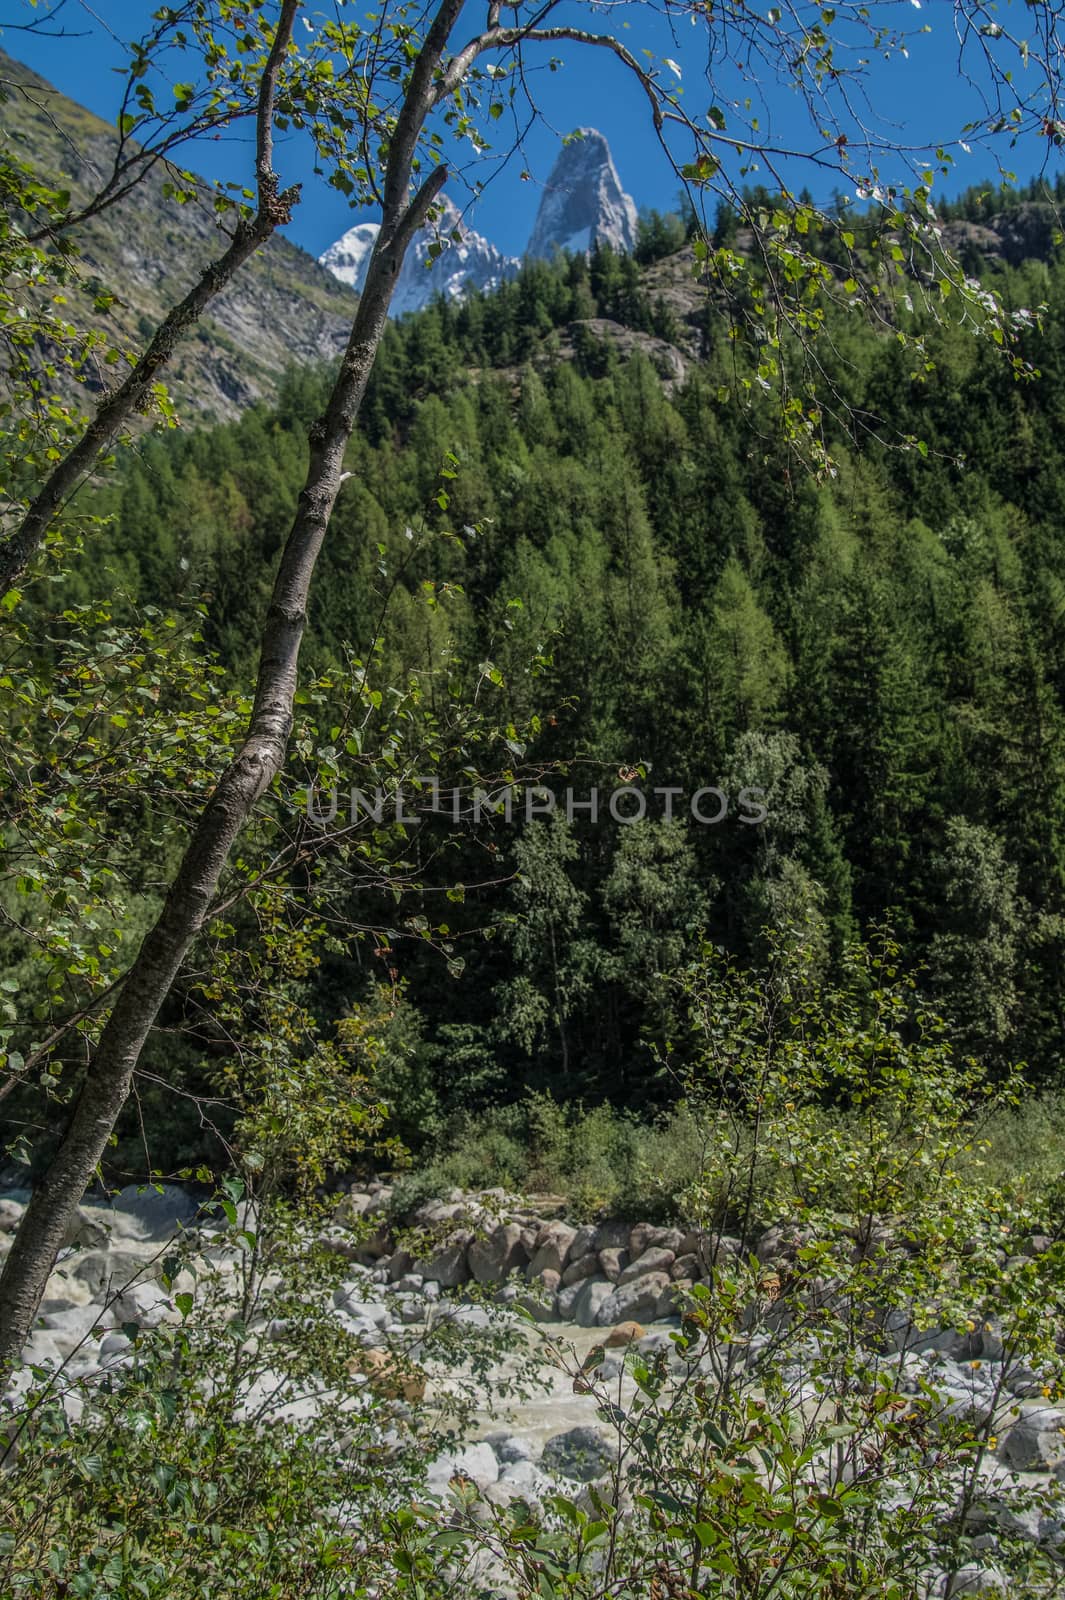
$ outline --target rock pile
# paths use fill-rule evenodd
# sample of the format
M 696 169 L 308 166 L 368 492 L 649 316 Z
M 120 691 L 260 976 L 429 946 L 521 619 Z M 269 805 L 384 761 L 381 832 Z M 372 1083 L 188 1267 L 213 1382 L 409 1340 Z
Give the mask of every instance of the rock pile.
M 489 1191 L 473 1198 L 457 1193 L 419 1208 L 408 1221 L 409 1230 L 427 1240 L 418 1258 L 399 1245 L 388 1219 L 393 1192 L 377 1185 L 345 1196 L 337 1208 L 332 1244 L 372 1270 L 375 1282 L 418 1290 L 431 1283 L 452 1291 L 470 1283 L 502 1289 L 501 1299 L 519 1302 L 539 1320 L 572 1322 L 582 1327 L 612 1327 L 624 1321 L 653 1321 L 673 1317 L 679 1300 L 697 1282 L 709 1283 L 715 1259 L 740 1251 L 740 1240 L 699 1230 L 613 1220 L 580 1226 L 559 1219 L 546 1220 L 514 1207 L 502 1191 Z

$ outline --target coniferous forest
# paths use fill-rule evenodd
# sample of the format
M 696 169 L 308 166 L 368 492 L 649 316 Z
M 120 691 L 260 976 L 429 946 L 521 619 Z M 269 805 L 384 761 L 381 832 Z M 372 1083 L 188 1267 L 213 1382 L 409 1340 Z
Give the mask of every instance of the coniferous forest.
M 891 935 L 964 1049 L 999 1069 L 1023 1060 L 1036 1086 L 1061 1081 L 1065 688 L 1060 669 L 1065 560 L 1061 553 L 1065 282 L 1059 248 L 984 272 L 1011 304 L 1046 306 L 1023 346 L 1040 377 L 1023 383 L 963 326 L 931 330 L 927 361 L 841 316 L 833 340 L 842 427 L 824 424 L 836 466 L 826 479 L 811 473 L 774 428 L 771 404 L 746 417 L 720 397 L 731 359 L 727 319 L 708 308 L 699 359 L 665 381 L 639 345 L 626 358 L 593 331 L 597 317 L 637 334 L 668 335 L 671 312 L 638 260 L 605 251 L 526 269 L 495 295 L 434 306 L 387 329 L 312 604 L 305 658 L 317 672 L 342 674 L 361 659 L 380 683 L 432 682 L 444 662 L 471 685 L 491 661 L 497 722 L 526 730 L 525 767 L 557 795 L 556 818 L 524 826 L 524 789 L 511 825 L 486 810 L 428 848 L 416 906 L 377 907 L 386 947 L 374 936 L 317 968 L 304 998 L 323 1018 L 399 996 L 381 1083 L 404 1137 L 418 1149 L 458 1116 L 542 1090 L 559 1100 L 661 1110 L 675 1093 L 653 1056 L 669 1027 L 657 981 L 709 939 L 746 963 L 759 961 L 769 930 L 803 940 L 828 978 L 851 940 Z M 106 519 L 89 571 L 63 585 L 65 598 L 85 601 L 102 574 L 128 618 L 165 595 L 206 600 L 201 659 L 217 664 L 221 689 L 246 678 L 280 540 L 305 470 L 305 426 L 321 407 L 327 371 L 290 373 L 276 407 L 257 407 L 236 423 L 146 440 L 92 509 Z M 1030 219 L 1049 203 L 977 190 L 949 209 L 973 222 L 1006 204 Z M 617 824 L 606 803 L 627 772 L 648 797 L 646 826 Z M 694 823 L 686 801 L 703 786 L 721 786 L 731 802 L 717 826 Z M 334 787 L 376 787 L 338 741 Z M 744 825 L 734 798 L 745 785 L 764 790 L 765 824 Z M 401 859 L 412 832 L 397 826 L 385 852 Z M 579 807 L 594 785 L 602 791 L 602 819 Z M 200 1051 L 184 1049 L 190 1080 L 202 1084 Z M 671 821 L 655 786 L 679 789 Z M 444 923 L 451 952 L 420 931 Z

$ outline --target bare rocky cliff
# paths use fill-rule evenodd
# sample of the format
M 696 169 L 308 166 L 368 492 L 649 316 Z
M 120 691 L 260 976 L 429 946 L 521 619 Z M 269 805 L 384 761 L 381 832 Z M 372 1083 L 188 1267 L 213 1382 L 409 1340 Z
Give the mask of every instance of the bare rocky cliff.
M 526 254 L 530 257 L 550 259 L 557 251 L 576 253 L 592 249 L 596 245 L 610 245 L 616 252 L 630 252 L 636 243 L 637 211 L 632 199 L 623 189 L 606 139 L 595 129 L 581 129 L 564 144 L 545 186 Z
M 352 291 L 286 239 L 276 236 L 258 253 L 180 347 L 166 378 L 181 415 L 227 419 L 257 400 L 272 400 L 285 369 L 336 356 L 343 346 L 356 304 Z M 181 205 L 163 195 L 163 177 L 152 175 L 121 201 L 71 234 L 80 252 L 79 277 L 85 289 L 72 298 L 72 322 L 98 326 L 118 348 L 139 353 L 166 311 L 192 284 L 206 263 L 224 250 L 227 240 L 211 207 L 207 185 L 200 203 Z M 90 197 L 111 165 L 116 132 L 23 65 L 0 52 L 0 139 L 9 151 L 70 189 L 75 201 Z M 90 378 L 87 388 L 97 390 L 114 381 L 115 367 L 102 366 Z M 117 297 L 107 313 L 92 310 L 96 290 L 102 287 Z

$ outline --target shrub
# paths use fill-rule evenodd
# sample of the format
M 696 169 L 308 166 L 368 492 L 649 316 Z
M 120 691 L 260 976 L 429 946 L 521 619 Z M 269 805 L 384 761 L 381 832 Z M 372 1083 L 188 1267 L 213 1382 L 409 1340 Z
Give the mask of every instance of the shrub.
M 414 1174 L 425 1199 L 453 1188 L 478 1189 L 499 1186 L 518 1192 L 563 1194 L 576 1218 L 593 1218 L 606 1214 L 666 1220 L 679 1215 L 680 1196 L 699 1174 L 703 1135 L 690 1107 L 682 1103 L 650 1127 L 639 1123 L 632 1114 L 604 1105 L 588 1108 L 558 1103 L 548 1094 L 529 1093 L 522 1101 L 451 1123 L 440 1142 L 445 1151 Z M 411 1181 L 404 1177 L 404 1193 Z
M 402 1593 L 405 1577 L 395 1566 L 390 1517 L 422 1492 L 429 1463 L 468 1429 L 474 1405 L 484 1406 L 485 1374 L 511 1347 L 500 1327 L 462 1329 L 461 1341 L 447 1321 L 404 1338 L 380 1336 L 389 1382 L 375 1381 L 364 1346 L 330 1308 L 330 1292 L 345 1264 L 314 1246 L 312 1233 L 276 1202 L 261 1212 L 256 1234 L 243 1230 L 235 1213 L 226 1234 L 187 1242 L 183 1271 L 196 1270 L 194 1289 L 171 1293 L 172 1315 L 155 1329 L 126 1325 L 130 1348 L 96 1372 L 35 1369 L 21 1403 L 9 1413 L 0 1484 L 0 1594 L 21 1600 L 312 1600 L 350 1600 L 375 1592 Z M 425 1361 L 449 1377 L 431 1406 L 410 1402 Z M 209 1267 L 197 1244 L 235 1258 L 231 1276 Z

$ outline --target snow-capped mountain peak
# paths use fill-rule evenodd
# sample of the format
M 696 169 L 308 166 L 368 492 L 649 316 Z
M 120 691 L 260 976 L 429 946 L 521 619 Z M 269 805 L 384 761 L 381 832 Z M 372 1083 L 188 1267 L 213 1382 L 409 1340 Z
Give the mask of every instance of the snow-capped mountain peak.
M 360 292 L 364 283 L 370 257 L 380 229 L 380 224 L 375 222 L 363 222 L 354 226 L 322 254 L 319 263 L 344 282 Z
M 591 250 L 595 244 L 608 244 L 620 252 L 630 252 L 636 243 L 637 213 L 632 199 L 622 188 L 606 139 L 594 129 L 583 129 L 562 147 L 544 189 L 526 257 L 550 259 L 558 251 L 578 254 Z M 491 291 L 517 272 L 521 264 L 464 223 L 461 212 L 449 198 L 441 197 L 441 214 L 420 233 L 408 251 L 392 298 L 391 315 L 396 316 L 425 307 L 440 293 L 454 302 L 470 291 Z M 344 282 L 361 292 L 380 227 L 376 222 L 361 222 L 350 229 L 320 257 L 321 264 Z M 435 242 L 443 247 L 434 255 L 431 249 Z
M 391 314 L 396 316 L 425 307 L 439 294 L 455 301 L 471 290 L 491 291 L 518 270 L 520 262 L 505 255 L 480 234 L 463 224 L 462 214 L 450 199 L 442 196 L 440 216 L 422 230 L 408 250 L 393 295 Z M 370 222 L 357 224 L 320 257 L 321 264 L 355 289 L 362 290 L 380 224 Z M 435 241 L 444 246 L 434 258 L 430 250 Z M 461 243 L 452 237 L 458 231 Z

